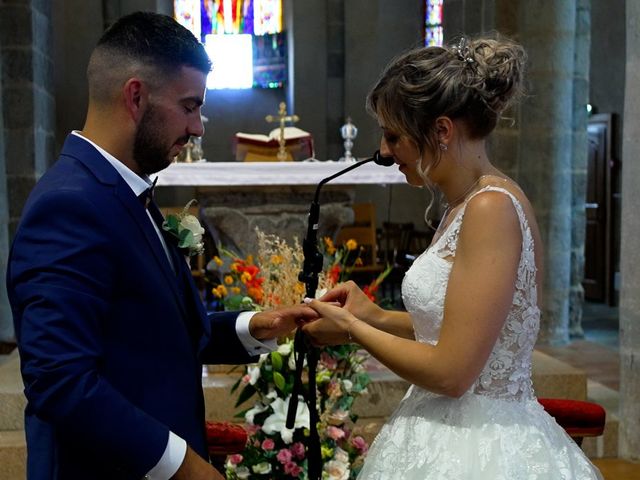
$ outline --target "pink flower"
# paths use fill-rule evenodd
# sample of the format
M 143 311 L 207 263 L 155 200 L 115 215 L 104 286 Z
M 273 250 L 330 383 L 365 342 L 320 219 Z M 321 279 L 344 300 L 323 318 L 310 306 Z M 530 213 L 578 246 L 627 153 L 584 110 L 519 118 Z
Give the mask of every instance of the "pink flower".
M 332 357 L 326 352 L 322 352 L 320 356 L 320 362 L 321 362 L 330 370 L 334 370 L 337 366 L 337 360 Z
M 290 450 L 286 449 L 281 449 L 276 456 L 277 460 L 286 465 L 287 463 L 291 462 L 292 458 L 292 454 Z
M 232 454 L 234 455 L 230 455 L 228 461 L 232 464 L 237 465 L 242 462 L 243 458 L 244 457 L 240 454 Z
M 298 459 L 303 459 L 305 456 L 305 449 L 304 445 L 300 442 L 296 442 L 291 446 L 290 450 L 294 456 Z
M 270 451 L 274 449 L 275 443 L 272 439 L 268 438 L 262 442 L 262 449 L 266 451 Z
M 351 443 L 358 451 L 361 454 L 365 454 L 368 450 L 368 445 L 364 438 L 360 436 L 355 436 L 357 437 L 352 438 Z
M 298 475 L 302 472 L 302 468 L 299 466 L 294 462 L 289 462 L 284 465 L 284 469 L 285 473 L 294 477 L 298 477 Z
M 242 382 L 243 384 L 247 384 L 249 383 L 251 378 L 250 375 L 246 374 L 242 377 L 241 383 Z
M 260 432 L 261 427 L 260 425 L 250 424 L 245 424 L 244 427 L 250 437 L 251 436 L 255 435 L 259 430 Z
M 334 440 L 338 440 L 345 437 L 345 432 L 341 429 L 337 427 L 333 426 L 329 426 L 327 429 L 327 435 Z

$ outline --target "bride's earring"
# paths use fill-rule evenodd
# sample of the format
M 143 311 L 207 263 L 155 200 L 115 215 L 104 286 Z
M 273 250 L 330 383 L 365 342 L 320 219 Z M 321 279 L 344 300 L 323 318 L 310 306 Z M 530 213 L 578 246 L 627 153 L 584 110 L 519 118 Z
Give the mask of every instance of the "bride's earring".
M 443 151 L 447 151 L 448 147 L 447 145 L 443 143 L 439 143 L 439 148 Z

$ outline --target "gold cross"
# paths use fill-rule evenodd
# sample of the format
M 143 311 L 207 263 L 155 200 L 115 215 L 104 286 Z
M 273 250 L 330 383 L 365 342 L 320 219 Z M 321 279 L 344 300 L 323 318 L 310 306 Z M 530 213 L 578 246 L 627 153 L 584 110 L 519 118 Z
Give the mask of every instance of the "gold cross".
M 280 136 L 279 137 L 279 149 L 277 155 L 278 161 L 286 161 L 288 157 L 285 146 L 286 142 L 284 132 L 286 122 L 296 123 L 300 118 L 296 115 L 287 115 L 286 104 L 285 102 L 280 102 L 278 114 L 277 116 L 272 115 L 268 115 L 265 117 L 267 122 L 271 123 L 279 121 Z

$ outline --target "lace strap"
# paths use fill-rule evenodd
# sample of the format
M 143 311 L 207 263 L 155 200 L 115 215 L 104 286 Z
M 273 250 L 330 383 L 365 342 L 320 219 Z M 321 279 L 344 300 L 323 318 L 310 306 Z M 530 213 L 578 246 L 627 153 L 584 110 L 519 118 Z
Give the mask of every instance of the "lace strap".
M 523 241 L 523 251 L 533 248 L 533 240 L 529 225 L 522 206 L 518 199 L 509 191 L 501 187 L 488 185 L 474 193 L 466 200 L 449 225 L 433 247 L 434 253 L 440 257 L 454 257 L 458 238 L 465 210 L 470 200 L 479 194 L 488 191 L 497 191 L 505 194 L 511 199 L 519 219 Z

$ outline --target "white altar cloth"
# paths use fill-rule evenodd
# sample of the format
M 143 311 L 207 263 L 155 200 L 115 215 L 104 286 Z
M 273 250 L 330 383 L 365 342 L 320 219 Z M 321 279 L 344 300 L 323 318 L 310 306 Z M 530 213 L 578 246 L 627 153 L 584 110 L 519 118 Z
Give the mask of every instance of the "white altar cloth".
M 215 186 L 258 186 L 281 185 L 316 185 L 324 178 L 328 177 L 349 166 L 352 162 L 318 161 L 305 161 L 303 162 L 219 162 L 173 163 L 166 169 L 158 173 L 158 186 L 196 186 L 200 187 Z M 330 185 L 380 184 L 378 185 L 406 183 L 405 176 L 398 169 L 397 164 L 386 168 L 370 162 L 331 181 Z

